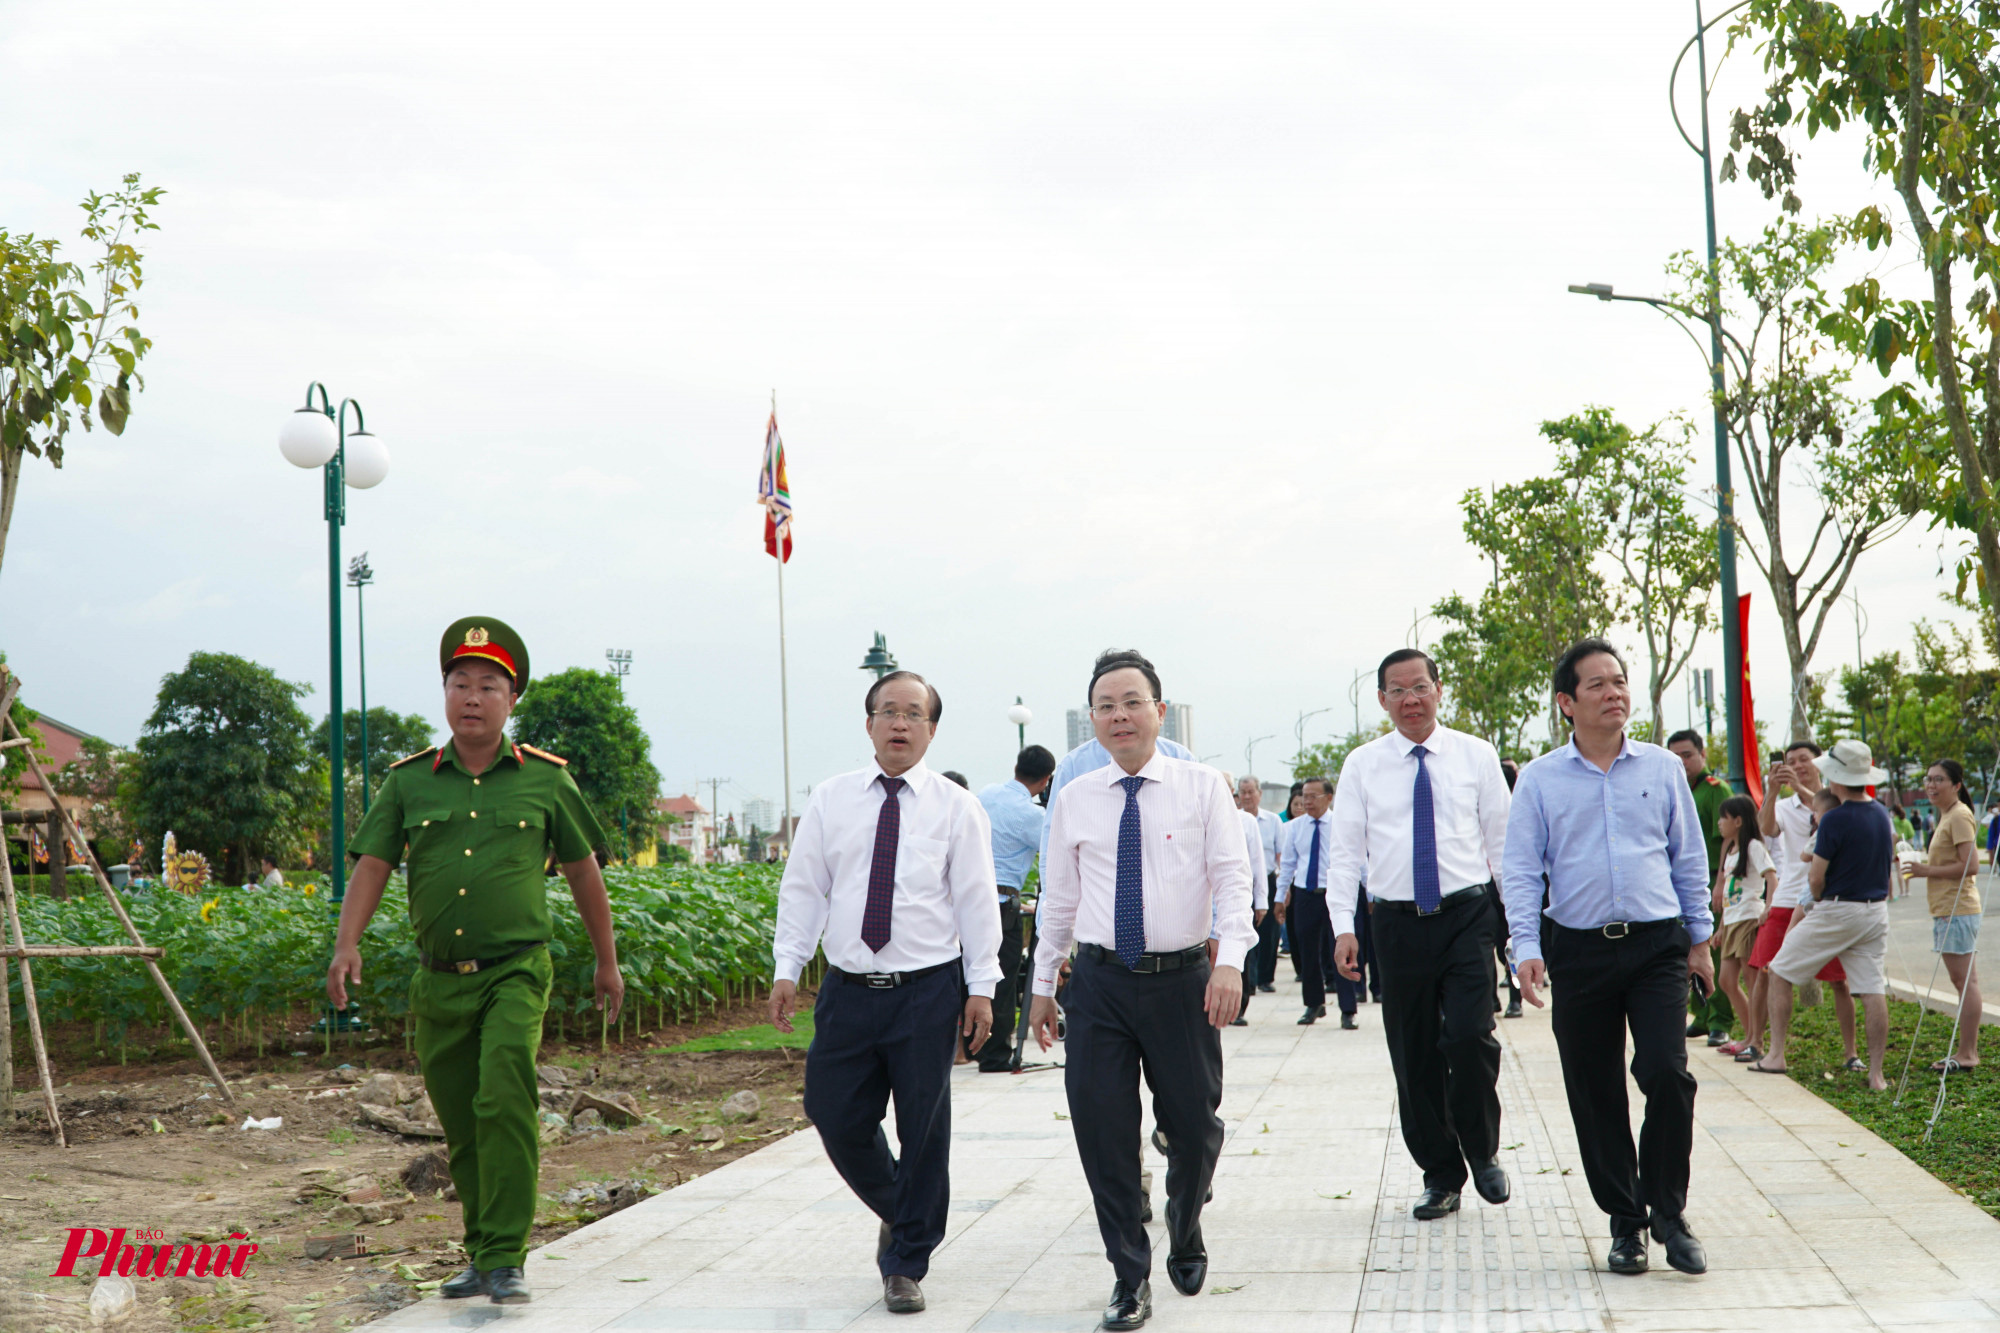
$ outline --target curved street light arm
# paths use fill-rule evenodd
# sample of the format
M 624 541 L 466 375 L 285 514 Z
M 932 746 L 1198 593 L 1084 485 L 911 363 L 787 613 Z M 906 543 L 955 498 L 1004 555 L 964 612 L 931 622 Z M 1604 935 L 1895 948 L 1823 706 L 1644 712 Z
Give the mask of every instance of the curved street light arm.
M 362 408 L 358 401 L 347 397 L 340 405 L 339 418 L 344 437 L 345 429 L 345 418 L 348 408 L 352 407 L 356 420 L 356 433 L 364 433 L 366 429 Z
M 1703 149 L 1692 140 L 1682 125 L 1674 95 L 1679 69 L 1688 53 L 1708 30 L 1735 12 L 1747 6 L 1750 0 L 1741 0 L 1703 24 L 1694 38 L 1690 38 L 1677 57 L 1670 74 L 1668 91 L 1670 111 L 1677 129 L 1684 141 L 1698 156 L 1706 156 Z
M 303 410 L 311 411 L 316 410 L 332 417 L 334 412 L 328 392 L 323 384 L 317 381 L 309 382 L 305 397 L 305 406 Z M 320 397 L 320 406 L 315 409 L 313 405 L 313 390 L 318 390 Z

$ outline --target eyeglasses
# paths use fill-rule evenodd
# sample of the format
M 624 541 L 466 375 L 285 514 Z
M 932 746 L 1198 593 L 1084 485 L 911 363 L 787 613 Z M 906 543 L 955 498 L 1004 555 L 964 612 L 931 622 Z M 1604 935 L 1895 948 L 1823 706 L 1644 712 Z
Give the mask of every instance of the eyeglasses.
M 1406 697 L 1422 701 L 1430 698 L 1437 693 L 1437 687 L 1434 682 L 1425 681 L 1413 687 L 1391 687 L 1383 692 L 1391 703 L 1401 703 Z
M 1102 703 L 1093 705 L 1088 712 L 1095 718 L 1101 720 L 1107 720 L 1121 713 L 1132 715 L 1147 705 L 1157 703 L 1157 700 L 1149 698 L 1132 698 L 1116 703 Z
M 871 716 L 889 723 L 899 720 L 912 724 L 925 723 L 929 721 L 927 714 L 915 712 L 906 712 L 890 709 L 876 710 Z

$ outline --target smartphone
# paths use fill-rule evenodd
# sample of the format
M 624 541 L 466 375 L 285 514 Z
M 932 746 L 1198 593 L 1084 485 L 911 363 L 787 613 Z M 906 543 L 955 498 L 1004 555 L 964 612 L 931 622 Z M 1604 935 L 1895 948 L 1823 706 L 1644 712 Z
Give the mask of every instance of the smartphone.
M 1690 974 L 1690 986 L 1697 1000 L 1704 1002 L 1709 998 L 1709 989 L 1703 978 L 1698 975 Z

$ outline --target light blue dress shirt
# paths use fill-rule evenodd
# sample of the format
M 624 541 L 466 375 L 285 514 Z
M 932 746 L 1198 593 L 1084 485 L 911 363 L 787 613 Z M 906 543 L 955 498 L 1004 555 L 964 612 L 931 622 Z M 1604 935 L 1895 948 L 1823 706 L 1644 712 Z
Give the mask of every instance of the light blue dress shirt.
M 1057 796 L 1066 784 L 1083 775 L 1101 768 L 1113 762 L 1109 752 L 1097 739 L 1093 738 L 1067 753 L 1057 764 L 1047 795 L 1047 808 L 1053 811 Z M 1160 736 L 1155 742 L 1157 754 L 1192 761 L 1195 757 L 1186 747 Z M 1046 857 L 1048 832 L 1046 822 L 1041 835 L 1041 852 Z
M 996 882 L 1003 891 L 1018 890 L 1024 883 L 1045 835 L 1046 814 L 1021 782 L 1017 779 L 985 786 L 977 795 L 988 816 L 992 829 L 992 843 Z
M 1561 926 L 1590 930 L 1615 922 L 1650 922 L 1680 917 L 1696 945 L 1708 939 L 1713 930 L 1705 844 L 1684 767 L 1671 751 L 1627 738 L 1607 773 L 1581 755 L 1573 741 L 1532 761 L 1523 769 L 1515 789 L 1506 834 L 1501 881 L 1517 963 L 1541 958 L 1541 898 L 1546 874 L 1550 900 L 1547 914 Z

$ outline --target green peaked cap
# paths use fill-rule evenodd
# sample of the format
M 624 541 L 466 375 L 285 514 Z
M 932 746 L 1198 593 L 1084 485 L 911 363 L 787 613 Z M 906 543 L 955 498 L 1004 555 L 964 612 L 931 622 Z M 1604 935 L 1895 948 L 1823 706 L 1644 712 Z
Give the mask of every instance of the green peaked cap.
M 504 622 L 490 616 L 469 616 L 455 621 L 445 631 L 440 642 L 440 665 L 442 673 L 449 673 L 456 661 L 474 659 L 492 663 L 507 671 L 513 680 L 516 695 L 524 693 L 531 675 L 528 651 L 520 635 Z

